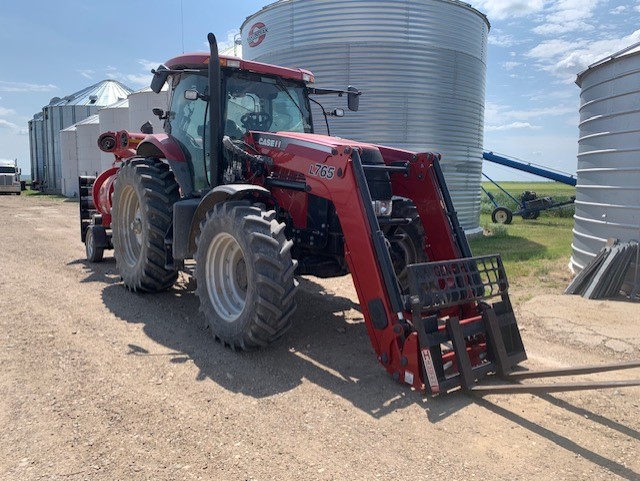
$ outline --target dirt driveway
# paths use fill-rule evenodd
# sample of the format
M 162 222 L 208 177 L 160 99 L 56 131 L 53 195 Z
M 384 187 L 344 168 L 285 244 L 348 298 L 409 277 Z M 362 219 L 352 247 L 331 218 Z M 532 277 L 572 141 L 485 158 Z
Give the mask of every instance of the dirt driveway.
M 192 285 L 185 276 L 170 292 L 156 295 L 132 295 L 120 284 L 112 258 L 95 265 L 86 264 L 79 234 L 76 203 L 34 196 L 0 197 L 0 478 L 4 480 L 251 480 L 470 480 L 640 480 L 640 388 L 545 395 L 495 395 L 476 399 L 457 393 L 430 399 L 391 380 L 375 360 L 349 278 L 325 281 L 310 278 L 302 279 L 294 327 L 270 350 L 248 354 L 232 352 L 215 343 L 202 323 Z M 516 308 L 532 368 L 640 358 L 640 304 L 603 302 L 550 294 L 532 298 Z M 640 377 L 638 368 L 612 377 Z

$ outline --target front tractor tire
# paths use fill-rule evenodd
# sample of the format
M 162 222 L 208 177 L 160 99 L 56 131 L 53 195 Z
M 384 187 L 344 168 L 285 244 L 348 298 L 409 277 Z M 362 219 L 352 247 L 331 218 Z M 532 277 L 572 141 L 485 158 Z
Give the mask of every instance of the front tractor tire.
M 393 208 L 393 217 L 397 217 L 409 219 L 409 223 L 398 226 L 394 233 L 395 241 L 390 244 L 390 251 L 395 273 L 402 291 L 406 294 L 409 294 L 409 283 L 407 265 L 426 262 L 429 260 L 425 252 L 425 231 L 416 207 L 410 200 L 404 199 L 394 199 Z
M 275 211 L 268 211 L 247 201 L 227 201 L 216 205 L 202 222 L 197 240 L 196 265 L 197 295 L 200 301 L 200 308 L 214 337 L 232 349 L 251 350 L 266 346 L 282 336 L 291 324 L 291 317 L 296 308 L 294 296 L 296 284 L 294 274 L 297 264 L 291 255 L 292 242 L 284 236 L 285 224 L 275 221 Z
M 167 289 L 173 285 L 177 277 L 177 270 L 165 268 L 166 257 L 164 243 L 165 236 L 171 224 L 173 205 L 179 198 L 179 188 L 168 165 L 157 159 L 149 158 L 141 159 L 137 158 L 125 162 L 119 172 L 114 186 L 112 214 L 112 239 L 117 267 L 125 286 L 130 290 L 136 292 L 157 292 Z

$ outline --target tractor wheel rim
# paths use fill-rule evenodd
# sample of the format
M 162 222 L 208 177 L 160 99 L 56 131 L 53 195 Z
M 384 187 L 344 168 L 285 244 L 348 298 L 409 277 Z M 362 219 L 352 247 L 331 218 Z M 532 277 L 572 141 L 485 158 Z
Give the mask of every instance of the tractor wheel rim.
M 498 223 L 503 223 L 506 221 L 507 215 L 505 212 L 501 211 L 500 211 L 496 213 L 496 219 L 500 222 Z
M 401 256 L 402 261 L 401 267 L 397 273 L 397 277 L 400 279 L 404 279 L 407 275 L 407 265 L 413 264 L 417 262 L 417 253 L 407 234 L 402 234 L 404 235 L 404 239 L 397 243 L 398 249 L 396 252 Z
M 142 223 L 140 204 L 136 191 L 132 186 L 126 186 L 122 193 L 122 214 L 120 218 L 120 226 L 123 240 L 122 251 L 126 263 L 131 266 L 135 266 L 140 258 L 141 247 L 143 242 Z
M 238 319 L 245 307 L 248 286 L 247 267 L 242 249 L 234 237 L 226 233 L 220 233 L 215 236 L 209 246 L 205 260 L 206 266 L 206 287 L 208 296 L 217 314 L 225 321 L 230 323 Z
M 92 259 L 94 251 L 93 244 L 93 237 L 92 230 L 88 228 L 86 235 L 85 242 L 87 257 Z

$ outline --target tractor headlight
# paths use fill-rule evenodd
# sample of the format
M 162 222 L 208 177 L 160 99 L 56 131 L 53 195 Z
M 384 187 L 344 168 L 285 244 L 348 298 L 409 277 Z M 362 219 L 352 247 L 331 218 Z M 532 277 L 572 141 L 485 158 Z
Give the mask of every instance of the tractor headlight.
M 376 216 L 382 216 L 387 217 L 391 215 L 392 211 L 392 200 L 376 200 L 372 202 L 373 206 Z

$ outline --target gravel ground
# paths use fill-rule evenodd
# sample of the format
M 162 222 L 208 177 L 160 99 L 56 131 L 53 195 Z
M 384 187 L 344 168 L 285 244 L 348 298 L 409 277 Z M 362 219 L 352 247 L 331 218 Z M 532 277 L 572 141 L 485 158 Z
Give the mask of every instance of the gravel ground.
M 493 395 L 477 399 L 460 393 L 430 398 L 392 381 L 377 363 L 367 337 L 350 278 L 327 280 L 302 278 L 294 327 L 270 349 L 253 353 L 234 353 L 213 341 L 199 314 L 192 281 L 184 275 L 170 292 L 153 295 L 132 295 L 121 285 L 111 256 L 101 264 L 87 264 L 79 235 L 77 203 L 41 196 L 2 196 L 0 206 L 0 480 L 193 480 L 363 480 L 390 479 L 585 480 L 640 479 L 640 388 L 537 395 Z M 529 358 L 526 367 L 552 367 L 640 358 L 640 304 L 583 300 L 556 294 L 538 295 L 517 305 L 517 312 Z M 616 379 L 640 376 L 640 369 L 608 375 Z

